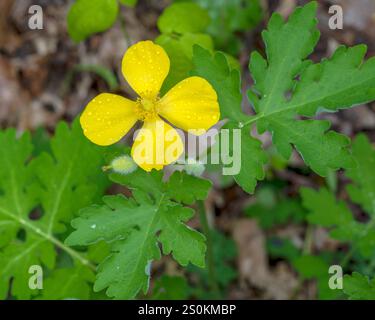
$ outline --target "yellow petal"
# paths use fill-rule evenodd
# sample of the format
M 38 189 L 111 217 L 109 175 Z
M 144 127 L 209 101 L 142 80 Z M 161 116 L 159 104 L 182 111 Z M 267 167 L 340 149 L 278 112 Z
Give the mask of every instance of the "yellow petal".
M 132 88 L 142 97 L 151 98 L 155 98 L 158 94 L 163 83 L 168 74 L 170 66 L 170 61 L 168 56 L 162 47 L 153 43 L 152 41 L 141 41 L 129 48 L 125 54 L 122 63 L 122 71 L 125 78 Z
M 183 143 L 180 136 L 176 130 L 158 117 L 153 120 L 145 121 L 143 126 L 136 137 L 133 145 L 131 154 L 134 160 L 140 167 L 146 171 L 150 171 L 153 169 L 160 170 L 165 166 L 177 160 L 183 152 Z
M 136 103 L 120 96 L 112 94 L 101 94 L 91 101 L 90 101 L 80 118 L 80 122 L 86 137 L 95 144 L 104 146 L 113 144 L 117 142 L 133 127 L 137 120 L 137 117 L 134 110 Z
M 158 103 L 158 113 L 176 126 L 186 131 L 193 130 L 195 131 L 190 133 L 198 135 L 203 133 L 219 121 L 220 117 L 220 112 L 217 95 L 212 86 L 204 79 L 200 77 L 190 77 L 180 82 L 167 93 Z

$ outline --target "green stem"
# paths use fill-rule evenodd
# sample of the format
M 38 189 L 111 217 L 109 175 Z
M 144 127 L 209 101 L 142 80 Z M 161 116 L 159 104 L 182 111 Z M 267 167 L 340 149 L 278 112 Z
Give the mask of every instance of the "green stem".
M 246 127 L 247 126 L 255 122 L 264 117 L 264 114 L 261 113 L 259 114 L 253 116 L 252 115 L 250 119 L 242 123 L 240 123 L 240 128 Z
M 326 182 L 328 187 L 330 191 L 334 194 L 337 192 L 337 175 L 335 170 L 329 169 L 327 173 Z
M 205 207 L 204 201 L 199 201 L 198 204 L 199 208 L 200 220 L 202 228 L 207 240 L 207 256 L 206 261 L 207 259 L 208 278 L 210 287 L 214 296 L 218 298 L 220 297 L 220 293 L 218 285 L 216 281 L 216 274 L 213 250 L 212 234 L 209 225 L 206 212 Z
M 303 253 L 304 255 L 308 255 L 311 254 L 313 242 L 313 233 L 314 229 L 313 225 L 311 225 L 309 224 L 306 229 L 305 238 L 304 242 Z
M 111 70 L 104 67 L 104 66 L 92 64 L 78 64 L 71 68 L 67 73 L 64 79 L 61 87 L 59 93 L 60 96 L 65 96 L 67 93 L 72 82 L 74 74 L 78 72 L 90 72 L 95 74 L 101 77 L 107 84 L 111 92 L 112 91 L 116 91 L 119 86 L 116 76 Z
M 344 257 L 339 264 L 344 270 L 352 257 L 355 251 L 355 247 L 353 245 L 351 248 Z
M 95 272 L 96 266 L 94 265 L 88 260 L 79 253 L 64 244 L 59 240 L 50 234 L 43 231 L 35 226 L 24 219 L 18 217 L 1 208 L 0 209 L 1 213 L 2 213 L 15 221 L 24 227 L 35 233 L 47 241 L 52 243 L 67 253 L 73 258 L 77 260 L 82 264 L 88 267 Z
M 341 261 L 340 264 L 340 265 L 344 270 L 347 265 L 355 252 L 356 252 L 357 248 L 358 247 L 354 244 L 356 243 L 355 241 L 351 248 Z M 361 234 L 360 237 L 363 237 L 368 234 L 368 233 L 375 225 L 375 218 L 372 218 L 368 223 L 366 227 Z
M 307 255 L 311 254 L 312 251 L 313 239 L 314 226 L 309 224 L 306 229 L 303 247 L 302 252 L 303 255 Z M 300 278 L 298 281 L 298 283 L 291 294 L 289 298 L 289 300 L 293 300 L 297 298 L 303 287 L 305 280 Z

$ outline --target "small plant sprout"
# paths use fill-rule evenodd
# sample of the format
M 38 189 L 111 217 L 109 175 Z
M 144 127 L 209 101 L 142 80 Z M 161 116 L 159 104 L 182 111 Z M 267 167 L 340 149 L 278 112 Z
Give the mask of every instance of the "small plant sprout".
M 137 169 L 137 165 L 136 164 L 131 157 L 126 155 L 122 155 L 113 159 L 109 166 L 103 166 L 103 171 L 105 171 L 112 170 L 113 172 L 125 175 L 129 174 L 133 172 Z

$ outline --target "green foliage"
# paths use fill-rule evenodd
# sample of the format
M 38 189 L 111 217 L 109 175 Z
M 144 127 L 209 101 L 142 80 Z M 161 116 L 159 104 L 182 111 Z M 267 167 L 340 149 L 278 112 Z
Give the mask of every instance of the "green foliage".
M 211 185 L 208 181 L 186 175 L 180 172 L 174 173 L 169 182 L 162 182 L 162 173 L 154 171 L 151 174 L 140 169 L 126 176 L 115 174 L 110 175 L 111 180 L 122 185 L 126 186 L 132 190 L 132 197 L 126 197 L 122 195 L 104 197 L 104 206 L 92 206 L 82 211 L 80 217 L 72 221 L 72 225 L 76 230 L 66 240 L 65 244 L 72 245 L 87 246 L 104 240 L 111 246 L 111 254 L 101 262 L 94 288 L 96 292 L 108 287 L 107 294 L 111 297 L 128 299 L 136 296 L 141 289 L 146 292 L 148 288 L 152 261 L 160 259 L 161 255 L 159 242 L 162 246 L 162 250 L 165 255 L 171 254 L 176 261 L 185 267 L 189 262 L 200 267 L 204 267 L 204 254 L 206 249 L 204 236 L 184 224 L 194 216 L 193 210 L 183 205 L 190 204 L 194 201 L 204 199 Z
M 229 1 L 225 0 L 192 0 L 207 10 L 211 18 L 211 22 L 206 31 L 214 38 L 216 47 L 221 50 L 224 50 L 231 54 L 236 55 L 242 46 L 240 41 L 236 35 L 237 32 L 242 31 L 247 31 L 257 25 L 261 21 L 263 14 L 261 5 L 259 0 L 233 0 Z
M 233 261 L 237 254 L 237 248 L 235 243 L 231 238 L 216 230 L 211 230 L 212 243 L 213 249 L 213 260 L 215 268 L 214 280 L 218 285 L 221 296 L 224 297 L 228 286 L 237 276 L 237 272 L 233 266 Z M 191 286 L 191 295 L 196 298 L 201 299 L 215 299 L 219 298 L 209 289 L 209 271 L 207 268 L 203 269 L 199 269 L 193 266 L 189 266 L 188 270 L 193 273 L 196 273 L 199 277 L 198 283 Z
M 225 289 L 237 276 L 237 271 L 233 267 L 233 261 L 237 256 L 237 248 L 235 242 L 229 237 L 217 231 L 212 232 L 212 240 L 214 243 L 213 250 L 213 254 L 217 279 L 216 280 L 221 287 Z
M 348 295 L 350 299 L 357 300 L 375 300 L 375 279 L 369 280 L 368 277 L 356 272 L 353 272 L 352 275 L 344 275 L 344 284 L 343 288 L 344 292 Z
M 187 1 L 177 2 L 166 8 L 158 20 L 158 26 L 161 34 L 155 41 L 165 49 L 169 56 L 171 61 L 171 67 L 170 72 L 161 90 L 163 94 L 176 84 L 190 75 L 193 68 L 193 46 L 197 45 L 213 53 L 214 47 L 213 40 L 210 34 L 207 33 L 207 27 L 210 23 L 209 10 L 204 9 L 196 3 Z M 239 62 L 232 56 L 223 52 L 231 68 L 235 69 L 239 69 Z
M 284 239 L 276 237 L 272 237 L 269 239 L 267 239 L 267 251 L 271 258 L 282 258 L 287 260 L 288 261 L 292 261 L 297 258 L 300 254 L 300 250 L 288 239 Z
M 192 283 L 190 285 L 185 278 L 181 276 L 163 276 L 155 281 L 151 299 L 164 300 L 177 300 L 193 298 L 194 299 L 212 299 L 226 296 L 226 292 L 229 285 L 238 275 L 233 265 L 233 261 L 237 254 L 237 249 L 233 240 L 218 231 L 212 230 L 213 250 L 213 254 L 215 269 L 215 282 L 219 285 L 220 296 L 215 295 L 215 293 L 210 290 L 208 280 L 209 276 L 207 268 L 203 269 L 197 267 L 193 265 L 188 265 L 186 276 L 193 279 Z
M 117 16 L 119 10 L 117 0 L 77 0 L 71 7 L 68 13 L 67 20 L 68 32 L 70 36 L 74 41 L 79 42 L 85 39 L 95 33 L 102 32 L 110 28 L 116 20 Z
M 310 213 L 307 218 L 310 223 L 317 224 L 326 227 L 338 226 L 348 224 L 350 224 L 353 220 L 352 214 L 346 205 L 343 201 L 337 201 L 334 195 L 329 191 L 325 187 L 317 191 L 309 188 L 304 188 L 300 190 L 303 201 L 304 206 L 308 209 Z
M 293 145 L 302 156 L 307 165 L 320 175 L 326 176 L 328 169 L 347 168 L 351 166 L 352 162 L 347 149 L 349 142 L 348 138 L 329 130 L 330 125 L 327 121 L 309 120 L 296 120 L 297 116 L 313 116 L 322 108 L 333 111 L 375 99 L 375 92 L 372 88 L 375 82 L 375 58 L 362 65 L 365 52 L 365 46 L 359 46 L 348 49 L 341 46 L 329 60 L 324 60 L 318 64 L 313 64 L 305 58 L 312 52 L 319 38 L 315 17 L 316 3 L 312 2 L 302 8 L 297 9 L 285 25 L 279 15 L 274 14 L 269 22 L 268 29 L 262 34 L 267 48 L 267 61 L 258 53 L 253 53 L 251 58 L 250 69 L 256 83 L 250 95 L 251 100 L 258 115 L 257 127 L 259 132 L 263 133 L 267 130 L 273 133 L 273 141 L 278 151 L 286 158 L 290 157 Z M 301 81 L 295 80 L 298 75 Z
M 209 52 L 198 46 L 194 46 L 193 63 L 194 64 L 193 75 L 200 76 L 206 78 L 215 89 L 218 94 L 218 97 L 222 119 L 230 119 L 237 122 L 245 121 L 249 118 L 242 112 L 241 102 L 242 104 L 241 83 L 240 71 L 231 69 L 224 54 L 220 52 L 217 52 L 213 55 Z
M 193 66 L 192 62 L 193 50 L 193 45 L 197 44 L 211 51 L 213 50 L 213 44 L 212 39 L 208 35 L 201 33 L 186 33 L 181 35 L 176 35 L 162 34 L 156 39 L 156 43 L 163 47 L 169 56 L 171 64 L 171 69 L 163 85 L 162 92 L 166 92 L 176 84 L 188 77 Z
M 190 33 L 198 33 L 206 29 L 210 21 L 210 19 L 207 11 L 203 9 L 198 5 L 194 3 L 186 2 L 180 3 L 175 3 L 165 9 L 161 16 L 159 17 L 157 25 L 161 33 L 175 33 L 179 34 Z
M 100 65 L 90 64 L 78 64 L 73 67 L 73 68 L 67 75 L 66 81 L 65 79 L 66 84 L 70 84 L 75 73 L 80 72 L 90 72 L 95 74 L 103 79 L 106 83 L 111 91 L 115 91 L 119 86 L 119 84 L 116 76 L 113 71 L 105 67 Z
M 346 171 L 346 176 L 354 182 L 348 186 L 348 192 L 353 202 L 359 205 L 373 218 L 375 218 L 375 170 L 374 172 L 375 164 L 375 149 L 364 134 L 358 135 L 353 143 L 353 153 L 355 157 L 356 166 Z
M 211 185 L 207 180 L 205 180 L 179 172 L 177 172 L 172 175 L 168 181 L 168 196 L 177 202 L 184 203 L 189 205 L 193 204 L 197 200 L 204 200 Z
M 314 277 L 321 277 L 328 274 L 328 266 L 327 262 L 322 259 L 321 257 L 310 255 L 303 255 L 293 260 L 293 265 L 298 272 L 299 272 L 302 277 L 308 279 Z
M 218 92 L 222 115 L 230 121 L 232 125 L 248 133 L 250 125 L 255 124 L 259 133 L 270 132 L 277 151 L 286 159 L 290 157 L 294 147 L 301 155 L 306 164 L 319 175 L 325 176 L 332 170 L 351 167 L 355 164 L 348 150 L 349 142 L 348 138 L 331 130 L 329 120 L 301 119 L 301 117 L 313 117 L 325 109 L 330 112 L 375 100 L 375 58 L 363 61 L 366 50 L 362 45 L 351 48 L 340 47 L 330 59 L 325 59 L 320 63 L 314 64 L 307 58 L 312 52 L 319 38 L 319 32 L 316 26 L 316 2 L 311 2 L 305 6 L 297 9 L 285 23 L 277 12 L 271 17 L 267 30 L 262 33 L 266 48 L 266 59 L 258 52 L 252 53 L 249 67 L 255 83 L 248 95 L 256 113 L 252 118 L 241 113 L 238 75 L 230 70 L 223 57 L 219 53 L 212 57 L 204 49 L 195 49 L 193 58 L 194 73 L 206 78 Z M 252 193 L 256 180 L 264 178 L 264 174 L 258 174 L 263 171 L 264 155 L 258 142 L 256 147 L 246 151 L 252 155 L 241 171 L 251 170 L 251 174 L 247 174 L 245 179 L 236 179 L 242 188 Z M 244 181 L 252 181 L 248 186 Z M 247 169 L 250 165 L 254 169 Z
M 112 27 L 120 13 L 119 3 L 128 7 L 135 7 L 138 1 L 139 0 L 76 0 L 70 8 L 67 17 L 67 28 L 69 35 L 76 43 L 84 40 L 90 36 L 97 33 L 103 32 Z M 106 70 L 95 68 L 92 71 L 97 73 L 105 78 L 111 77 Z
M 242 97 L 240 89 L 240 75 L 238 70 L 231 70 L 224 54 L 218 52 L 213 55 L 199 46 L 195 46 L 193 59 L 194 67 L 193 74 L 207 79 L 215 89 L 218 94 L 218 98 L 221 112 L 222 119 L 228 119 L 232 120 L 223 129 L 230 129 L 231 134 L 233 134 L 233 129 L 239 128 L 235 123 L 241 123 L 249 118 L 242 111 L 241 105 L 242 103 Z M 252 155 L 251 157 L 245 156 L 241 156 L 241 172 L 234 177 L 237 183 L 246 191 L 250 193 L 254 191 L 257 181 L 264 178 L 264 173 L 263 166 L 267 160 L 267 156 L 261 147 L 261 143 L 250 135 L 248 130 L 241 130 L 241 155 Z M 230 146 L 230 150 L 233 154 L 233 139 L 229 138 Z
M 315 279 L 317 283 L 318 291 L 318 295 L 319 299 L 328 300 L 337 298 L 340 292 L 336 290 L 331 290 L 328 285 L 329 277 L 328 271 L 330 265 L 327 260 L 327 259 L 321 256 L 316 256 L 305 254 L 307 255 L 302 255 L 292 261 L 292 264 L 302 278 L 303 279 Z
M 184 277 L 176 276 L 167 276 L 165 275 L 160 278 L 156 280 L 154 285 L 153 292 L 151 298 L 154 300 L 185 300 L 189 298 L 189 293 L 190 289 L 188 285 L 187 281 Z
M 135 7 L 138 1 L 139 0 L 119 0 L 120 3 L 126 6 L 133 7 Z
M 95 276 L 93 272 L 86 267 L 82 266 L 78 266 L 74 268 L 63 268 L 54 270 L 44 283 L 43 290 L 41 290 L 41 295 L 39 299 L 55 300 L 70 299 L 75 299 L 86 300 L 91 297 L 92 288 L 92 284 L 95 280 Z
M 163 94 L 180 81 L 188 77 L 193 66 L 192 62 L 193 48 L 195 44 L 199 45 L 211 51 L 213 50 L 213 42 L 210 36 L 204 33 L 207 26 L 210 20 L 207 12 L 196 4 L 187 2 L 175 3 L 166 8 L 158 20 L 157 24 L 161 34 L 155 41 L 165 49 L 170 59 L 171 63 L 170 72 L 163 86 L 162 90 Z
M 278 188 L 266 186 L 258 190 L 256 194 L 256 202 L 249 206 L 245 211 L 248 216 L 256 218 L 259 222 L 262 228 L 268 229 L 276 225 L 284 224 L 288 222 L 299 223 L 305 220 L 305 211 L 298 198 L 292 199 L 280 195 L 282 190 Z
M 50 138 L 47 131 L 42 127 L 40 127 L 36 129 L 31 138 L 32 140 L 31 142 L 33 146 L 33 149 L 32 156 L 37 156 L 41 154 L 43 152 L 49 153 L 51 152 L 50 147 Z
M 357 164 L 352 168 L 346 171 L 346 175 L 351 181 L 347 188 L 351 201 L 360 205 L 367 211 L 369 218 L 368 222 L 358 222 L 347 203 L 337 199 L 333 192 L 325 188 L 314 190 L 310 188 L 302 188 L 300 192 L 303 206 L 307 211 L 302 208 L 298 198 L 286 198 L 282 196 L 282 191 L 277 183 L 266 184 L 257 190 L 254 203 L 246 209 L 247 214 L 258 219 L 262 227 L 267 229 L 289 221 L 300 222 L 306 221 L 312 225 L 317 225 L 329 229 L 331 237 L 351 246 L 345 255 L 341 252 L 319 252 L 315 255 L 309 254 L 312 250 L 305 246 L 309 243 L 307 231 L 303 252 L 296 248 L 290 240 L 273 236 L 267 239 L 267 251 L 272 258 L 283 258 L 289 261 L 297 271 L 302 280 L 315 280 L 318 287 L 318 298 L 323 299 L 335 299 L 342 296 L 343 292 L 338 290 L 331 290 L 328 285 L 330 275 L 328 271 L 330 265 L 337 264 L 341 266 L 346 270 L 359 270 L 365 274 L 363 275 L 355 273 L 351 276 L 345 276 L 344 291 L 351 299 L 373 299 L 373 283 L 365 276 L 373 273 L 373 261 L 375 241 L 374 224 L 371 203 L 373 188 L 374 173 L 372 169 L 375 158 L 374 148 L 364 134 L 360 134 L 353 140 L 352 153 L 353 161 Z M 290 209 L 295 207 L 295 214 L 288 213 Z M 349 269 L 348 262 L 352 263 Z
M 352 201 L 362 205 L 369 215 L 370 219 L 367 223 L 358 222 L 354 217 L 347 204 L 343 201 L 336 199 L 335 195 L 331 192 L 324 188 L 317 191 L 307 188 L 301 189 L 301 195 L 303 200 L 303 204 L 309 212 L 307 219 L 310 223 L 326 227 L 331 229 L 330 233 L 331 237 L 350 244 L 352 248 L 350 252 L 358 252 L 365 259 L 373 258 L 375 242 L 374 217 L 371 204 L 372 198 L 372 191 L 374 187 L 371 182 L 374 178 L 373 166 L 375 159 L 375 150 L 368 140 L 364 135 L 358 135 L 353 142 L 353 156 L 356 166 L 346 172 L 348 178 L 352 179 L 352 183 L 348 187 L 349 194 Z M 344 283 L 344 291 L 350 298 L 355 299 L 361 298 L 364 299 L 374 298 L 372 284 L 366 277 L 355 272 L 352 276 L 346 276 Z M 319 273 L 314 270 L 310 274 L 320 278 Z M 344 265 L 351 256 L 342 261 Z M 306 263 L 305 266 L 311 266 L 312 263 Z M 304 266 L 300 266 L 299 270 L 303 270 Z M 320 259 L 316 257 L 313 259 Z
M 310 212 L 307 218 L 309 222 L 315 224 L 331 228 L 331 236 L 339 240 L 352 243 L 364 257 L 371 257 L 374 253 L 375 237 L 373 207 L 372 190 L 374 190 L 374 185 L 370 182 L 374 180 L 374 173 L 371 169 L 375 160 L 375 154 L 374 149 L 370 143 L 364 135 L 358 135 L 353 143 L 353 156 L 357 166 L 347 171 L 347 177 L 353 179 L 352 182 L 348 187 L 348 191 L 352 201 L 356 203 L 362 204 L 365 209 L 371 218 L 368 223 L 361 223 L 355 220 L 353 215 L 344 201 L 337 201 L 334 195 L 326 189 L 315 191 L 311 189 L 302 189 L 301 193 L 304 205 Z
M 6 298 L 9 292 L 13 296 L 23 300 L 38 295 L 38 291 L 29 290 L 28 282 L 30 277 L 29 267 L 33 265 L 43 266 L 46 273 L 51 275 L 46 280 L 47 285 L 53 283 L 58 275 L 68 276 L 68 272 L 56 269 L 57 248 L 67 253 L 73 260 L 70 264 L 74 271 L 78 270 L 76 285 L 82 284 L 82 288 L 88 288 L 86 282 L 92 282 L 92 266 L 83 253 L 77 252 L 65 246 L 61 241 L 67 229 L 67 224 L 79 209 L 90 204 L 101 196 L 108 185 L 107 179 L 100 170 L 103 163 L 103 150 L 91 144 L 83 135 L 77 120 L 71 130 L 64 122 L 58 125 L 55 136 L 51 141 L 47 149 L 51 152 L 38 151 L 38 155 L 32 158 L 33 147 L 29 133 L 17 138 L 15 129 L 9 129 L 0 133 L 0 263 L 1 267 L 0 290 L 0 299 Z M 53 298 L 58 294 L 60 298 L 80 298 L 88 296 L 88 291 L 82 289 L 79 293 L 72 287 L 66 287 L 60 293 L 54 292 L 53 284 L 43 294 L 44 298 Z
M 187 269 L 188 273 L 186 275 L 189 279 L 191 275 L 193 280 L 190 285 L 185 278 L 181 276 L 163 276 L 155 281 L 151 299 L 164 300 L 177 300 L 193 298 L 194 299 L 215 299 L 226 296 L 226 292 L 229 285 L 238 275 L 234 267 L 234 259 L 237 255 L 237 249 L 235 243 L 231 238 L 216 230 L 211 230 L 213 249 L 213 256 L 215 268 L 215 281 L 219 286 L 220 296 L 215 295 L 209 288 L 209 272 L 207 268 L 202 269 L 190 264 Z

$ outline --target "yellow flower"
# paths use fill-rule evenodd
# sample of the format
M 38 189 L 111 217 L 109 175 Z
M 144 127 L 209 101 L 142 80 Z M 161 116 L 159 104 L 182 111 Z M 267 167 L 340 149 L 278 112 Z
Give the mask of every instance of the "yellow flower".
M 162 47 L 150 41 L 142 41 L 130 47 L 124 55 L 122 63 L 122 73 L 129 84 L 139 96 L 135 102 L 117 95 L 104 93 L 99 95 L 88 104 L 80 119 L 85 136 L 94 143 L 103 146 L 114 144 L 127 134 L 137 121 L 143 121 L 143 125 L 136 137 L 131 152 L 134 161 L 142 168 L 147 171 L 154 169 L 160 170 L 164 166 L 177 160 L 183 152 L 183 144 L 180 136 L 176 130 L 163 119 L 186 131 L 196 130 L 194 134 L 201 134 L 218 122 L 220 115 L 216 92 L 206 80 L 196 76 L 187 78 L 179 83 L 162 97 L 158 96 L 160 89 L 169 72 L 170 64 L 168 56 Z

